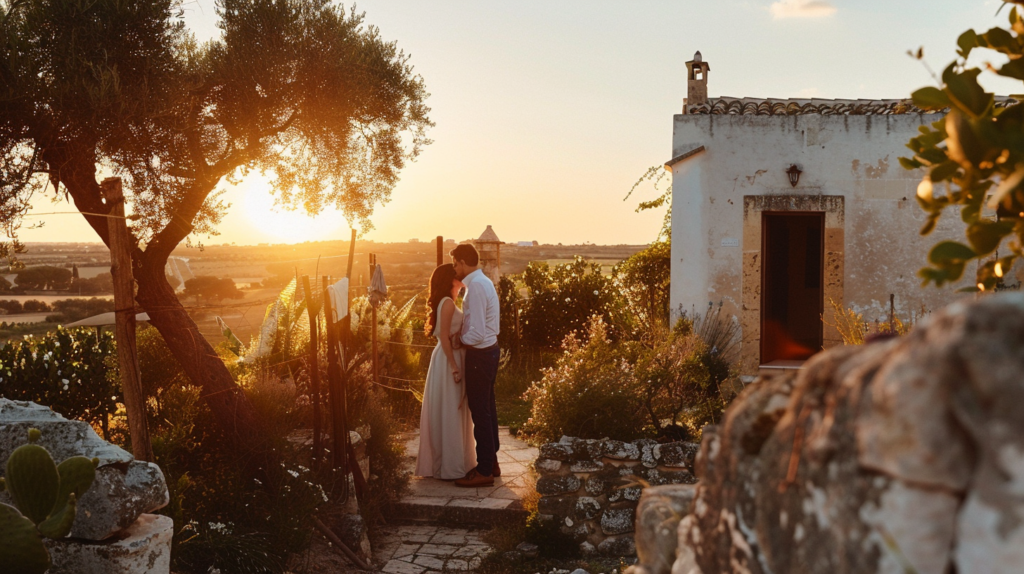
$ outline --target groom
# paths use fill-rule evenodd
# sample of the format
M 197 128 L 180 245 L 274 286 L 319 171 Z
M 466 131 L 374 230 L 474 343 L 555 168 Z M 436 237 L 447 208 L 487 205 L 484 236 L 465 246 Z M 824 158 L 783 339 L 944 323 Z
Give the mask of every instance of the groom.
M 479 268 L 479 254 L 470 243 L 458 246 L 450 252 L 458 279 L 464 283 L 466 291 L 463 301 L 464 318 L 461 332 L 453 336 L 454 347 L 464 346 L 466 350 L 465 363 L 465 379 L 468 402 L 474 425 L 474 436 L 476 443 L 477 467 L 455 482 L 459 487 L 477 487 L 494 485 L 494 477 L 500 476 L 497 455 L 499 440 L 494 389 L 500 354 L 497 339 L 499 332 L 499 299 L 493 283 Z

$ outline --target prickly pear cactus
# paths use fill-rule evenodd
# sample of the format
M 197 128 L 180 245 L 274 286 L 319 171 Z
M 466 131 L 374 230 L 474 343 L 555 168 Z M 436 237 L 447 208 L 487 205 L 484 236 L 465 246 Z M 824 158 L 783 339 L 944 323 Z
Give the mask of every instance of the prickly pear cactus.
M 4 564 L 4 571 L 13 574 L 42 574 L 50 567 L 50 559 L 42 540 L 43 536 L 56 539 L 65 537 L 70 531 L 76 515 L 77 501 L 93 483 L 98 460 L 74 456 L 56 466 L 47 450 L 35 443 L 42 434 L 36 428 L 28 431 L 29 444 L 23 445 L 13 452 L 6 463 L 4 479 L 0 479 L 0 488 L 10 492 L 17 508 L 0 503 L 0 564 Z

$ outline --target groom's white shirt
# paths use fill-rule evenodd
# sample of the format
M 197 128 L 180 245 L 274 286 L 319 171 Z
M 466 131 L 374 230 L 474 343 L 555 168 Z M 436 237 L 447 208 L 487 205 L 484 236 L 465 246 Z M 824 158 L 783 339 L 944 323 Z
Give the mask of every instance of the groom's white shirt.
M 487 348 L 496 344 L 500 328 L 499 298 L 492 282 L 481 270 L 477 269 L 462 280 L 466 288 L 466 294 L 463 301 L 464 316 L 461 335 L 461 340 L 464 345 L 481 349 Z

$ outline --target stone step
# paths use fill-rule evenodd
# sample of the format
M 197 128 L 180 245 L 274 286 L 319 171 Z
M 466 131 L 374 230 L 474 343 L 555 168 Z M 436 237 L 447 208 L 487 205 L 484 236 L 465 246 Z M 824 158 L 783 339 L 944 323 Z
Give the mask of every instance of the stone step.
M 411 496 L 402 499 L 394 508 L 394 513 L 391 519 L 408 523 L 466 527 L 470 526 L 487 528 L 510 521 L 525 520 L 529 513 L 523 509 L 520 501 L 489 498 L 455 498 Z

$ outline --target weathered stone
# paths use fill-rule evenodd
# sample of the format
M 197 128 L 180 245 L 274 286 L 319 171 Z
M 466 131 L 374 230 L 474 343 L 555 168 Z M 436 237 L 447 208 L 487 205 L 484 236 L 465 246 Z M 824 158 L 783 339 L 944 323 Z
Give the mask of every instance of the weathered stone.
M 605 480 L 599 476 L 594 475 L 587 478 L 585 484 L 585 489 L 588 494 L 593 497 L 601 496 L 609 487 Z
M 540 458 L 546 458 L 561 461 L 569 461 L 573 454 L 573 450 L 570 445 L 562 443 L 548 443 L 540 446 L 539 452 Z
M 37 443 L 46 448 L 57 463 L 73 456 L 95 457 L 100 461 L 93 484 L 80 500 L 70 536 L 87 540 L 104 540 L 136 522 L 140 515 L 160 509 L 170 502 L 164 476 L 159 467 L 152 463 L 137 461 L 127 452 L 102 440 L 87 423 L 65 419 L 50 409 L 33 403 L 0 399 L 0 460 L 6 460 L 14 449 L 27 442 L 28 428 L 38 428 L 43 434 Z M 0 502 L 11 503 L 9 492 L 0 492 Z
M 600 461 L 588 460 L 580 460 L 572 463 L 569 470 L 574 473 L 588 473 L 597 472 L 603 470 L 605 467 L 604 463 Z
M 662 471 L 656 468 L 647 470 L 646 479 L 648 483 L 655 486 L 669 484 L 695 484 L 697 481 L 696 477 L 687 471 Z
M 570 574 L 590 574 L 588 571 L 581 568 L 577 568 L 577 569 L 572 571 Z
M 598 551 L 603 555 L 611 557 L 622 557 L 635 555 L 636 551 L 634 540 L 631 536 L 617 536 L 607 538 L 598 545 Z
M 539 458 L 535 461 L 534 466 L 538 473 L 542 474 L 551 474 L 559 472 L 563 466 L 562 462 L 558 460 L 546 458 Z
M 571 525 L 566 525 L 560 528 L 560 531 L 564 534 L 572 538 L 575 543 L 581 543 L 586 540 L 590 533 L 590 529 L 586 523 L 573 523 L 570 519 L 566 519 Z
M 637 510 L 635 544 L 639 561 L 649 574 L 669 574 L 676 557 L 678 523 L 688 512 L 696 493 L 696 487 L 691 485 L 668 485 L 645 488 Z
M 581 480 L 575 476 L 570 474 L 568 475 L 552 475 L 542 476 L 538 479 L 536 487 L 537 492 L 546 496 L 572 493 L 578 491 L 581 485 Z
M 581 497 L 576 500 L 573 516 L 578 520 L 589 520 L 594 518 L 601 514 L 602 506 L 600 502 L 596 499 L 591 497 Z
M 950 306 L 927 317 L 907 336 L 857 347 L 839 347 L 814 356 L 796 376 L 778 376 L 752 383 L 729 407 L 719 428 L 706 431 L 695 463 L 701 480 L 691 514 L 680 521 L 676 572 L 744 571 L 753 574 L 804 571 L 850 573 L 924 572 L 1017 572 L 1024 556 L 1024 376 L 1024 293 L 1003 294 Z
M 354 550 L 361 553 L 364 558 L 369 558 L 372 556 L 368 533 L 365 522 L 360 514 L 344 514 L 335 524 L 336 527 L 335 532 L 344 543 Z
M 694 459 L 700 447 L 698 444 L 686 442 L 673 442 L 675 443 L 659 444 L 653 448 L 653 454 L 662 466 L 691 469 Z
M 539 554 L 539 545 L 529 542 L 521 542 L 515 549 L 520 552 L 527 558 L 531 559 L 536 558 Z
M 579 546 L 580 554 L 585 557 L 588 557 L 596 555 L 597 549 L 595 545 L 589 542 L 581 542 Z
M 636 444 L 613 440 L 606 440 L 603 444 L 603 452 L 606 457 L 619 460 L 636 461 L 640 459 L 641 453 L 639 448 Z
M 85 542 L 71 538 L 58 540 L 44 539 L 53 562 L 47 574 L 166 574 L 170 572 L 171 543 L 173 532 L 173 520 L 165 516 L 143 514 L 115 540 L 102 542 Z
M 576 497 L 572 496 L 543 496 L 538 501 L 538 512 L 542 515 L 549 514 L 547 515 L 567 516 L 573 513 L 576 503 Z
M 635 525 L 635 510 L 631 508 L 623 509 L 614 509 L 610 508 L 605 510 L 601 516 L 600 522 L 603 533 L 610 535 L 624 534 L 634 531 Z
M 642 486 L 628 486 L 624 487 L 616 487 L 608 496 L 608 502 L 618 502 L 623 500 L 632 501 L 639 501 L 643 490 Z
M 641 463 L 648 468 L 653 468 L 657 466 L 658 462 L 654 454 L 654 449 L 658 446 L 657 443 L 646 443 L 641 446 Z

